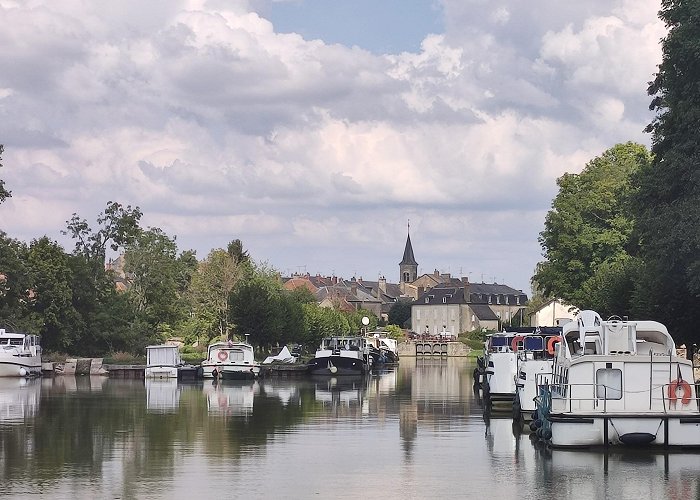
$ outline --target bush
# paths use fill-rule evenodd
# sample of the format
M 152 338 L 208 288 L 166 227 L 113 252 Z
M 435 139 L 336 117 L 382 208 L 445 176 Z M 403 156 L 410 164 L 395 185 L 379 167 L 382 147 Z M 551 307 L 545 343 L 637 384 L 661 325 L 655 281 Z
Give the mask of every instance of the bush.
M 146 355 L 136 355 L 131 353 L 121 352 L 110 353 L 105 356 L 103 362 L 105 364 L 111 364 L 124 365 L 133 364 L 137 365 L 146 364 Z
M 201 353 L 199 352 L 194 352 L 190 353 L 182 352 L 181 357 L 182 361 L 186 363 L 198 365 L 199 364 L 207 358 Z

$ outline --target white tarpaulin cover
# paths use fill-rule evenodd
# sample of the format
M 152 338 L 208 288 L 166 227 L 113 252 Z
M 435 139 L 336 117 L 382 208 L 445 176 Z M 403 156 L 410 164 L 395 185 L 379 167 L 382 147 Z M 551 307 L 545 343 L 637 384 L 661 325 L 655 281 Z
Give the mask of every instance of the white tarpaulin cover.
M 286 363 L 293 363 L 296 361 L 296 357 L 292 356 L 287 346 L 284 346 L 278 355 L 274 356 L 268 356 L 263 362 L 263 364 L 269 364 L 275 361 L 278 361 Z

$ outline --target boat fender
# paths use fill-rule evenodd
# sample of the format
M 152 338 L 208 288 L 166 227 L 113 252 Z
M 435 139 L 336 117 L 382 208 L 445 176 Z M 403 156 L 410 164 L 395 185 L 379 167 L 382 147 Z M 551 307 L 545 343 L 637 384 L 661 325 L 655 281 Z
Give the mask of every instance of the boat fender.
M 227 357 L 228 359 L 228 354 L 226 351 L 220 350 L 217 355 L 219 360 L 222 361 L 226 361 Z
M 542 425 L 542 421 L 539 419 L 535 420 L 534 419 L 533 423 L 535 427 L 535 428 L 539 429 Z
M 27 370 L 23 367 L 22 366 L 19 370 L 19 374 L 21 377 L 25 377 L 27 374 Z
M 511 346 L 513 352 L 516 352 L 518 349 L 518 342 L 524 340 L 524 336 L 515 336 L 512 341 Z
M 337 373 L 338 369 L 336 368 L 338 367 L 333 366 L 329 367 L 329 371 L 334 374 Z
M 692 393 L 690 385 L 686 380 L 678 378 L 669 385 L 668 394 L 669 398 L 671 402 L 675 403 L 678 397 L 677 392 L 680 387 L 684 391 L 681 399 L 682 405 L 687 405 L 690 401 Z
M 553 336 L 555 337 L 550 337 L 547 343 L 547 350 L 548 354 L 553 355 L 555 354 L 555 344 L 561 341 L 561 337 L 559 336 Z
M 552 433 L 550 429 L 542 429 L 542 438 L 547 441 L 551 439 L 552 435 Z

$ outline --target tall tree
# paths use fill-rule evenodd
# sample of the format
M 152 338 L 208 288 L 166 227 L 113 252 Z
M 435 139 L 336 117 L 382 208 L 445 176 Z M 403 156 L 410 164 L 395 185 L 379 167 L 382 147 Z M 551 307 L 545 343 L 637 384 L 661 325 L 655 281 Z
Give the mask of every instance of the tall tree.
M 176 242 L 157 227 L 141 232 L 127 248 L 124 257 L 125 262 L 124 269 L 130 284 L 128 294 L 132 299 L 137 312 L 150 324 L 155 328 L 166 324 L 170 327 L 185 318 L 182 278 L 192 272 L 187 266 L 193 265 L 190 251 L 179 257 Z
M 217 336 L 228 338 L 231 332 L 229 299 L 232 292 L 244 275 L 242 267 L 229 252 L 220 249 L 211 251 L 205 260 L 200 263 L 192 279 L 188 294 L 190 300 L 193 313 L 199 321 L 204 321 L 206 328 L 204 341 L 207 342 Z
M 614 279 L 600 275 L 614 271 L 621 276 L 620 272 L 630 255 L 636 252 L 636 244 L 633 236 L 634 220 L 630 206 L 632 191 L 631 176 L 651 163 L 651 155 L 644 146 L 633 143 L 616 145 L 588 163 L 580 174 L 565 174 L 557 180 L 559 190 L 545 219 L 545 228 L 540 234 L 539 240 L 546 260 L 538 264 L 534 277 L 545 296 L 560 298 L 578 307 L 591 307 L 599 300 L 592 301 L 591 293 L 598 290 L 590 281 Z M 603 313 L 629 314 L 630 302 L 624 305 L 625 311 L 611 310 L 606 305 Z
M 2 203 L 6 198 L 11 197 L 11 192 L 6 190 L 4 186 L 4 182 L 1 178 L 0 181 L 0 203 Z M 4 152 L 4 148 L 2 144 L 0 144 L 0 168 L 2 168 L 2 153 Z
M 73 281 L 72 271 L 70 267 L 70 258 L 59 244 L 45 237 L 32 241 L 27 258 L 27 265 L 31 280 L 31 294 L 30 298 L 31 312 L 39 326 L 39 332 L 42 338 L 42 346 L 49 351 L 64 351 L 73 350 L 77 343 L 80 333 L 78 326 L 81 321 L 80 315 L 74 306 L 72 285 Z
M 0 328 L 5 328 L 13 330 L 27 330 L 29 326 L 26 322 L 28 313 L 30 282 L 27 266 L 27 258 L 28 248 L 24 243 L 9 237 L 4 232 L 0 231 Z
M 662 0 L 659 15 L 669 30 L 662 42 L 662 62 L 647 91 L 652 98 L 650 109 L 657 113 L 647 130 L 652 133 L 653 163 L 642 169 L 637 177 L 638 191 L 636 202 L 639 235 L 643 257 L 647 265 L 649 313 L 665 323 L 683 341 L 698 341 L 697 325 L 700 321 L 700 309 L 697 302 L 700 297 L 700 131 L 697 124 L 700 120 L 700 47 L 700 2 L 687 0 Z
M 95 274 L 94 279 L 97 280 L 104 271 L 106 252 L 108 247 L 116 251 L 133 242 L 141 230 L 139 224 L 142 213 L 138 207 L 132 208 L 131 206 L 123 207 L 120 203 L 109 201 L 104 211 L 99 214 L 97 218 L 98 230 L 93 231 L 85 219 L 81 219 L 75 212 L 69 221 L 65 221 L 68 228 L 61 233 L 69 235 L 75 240 L 75 253 L 82 256 L 93 266 Z

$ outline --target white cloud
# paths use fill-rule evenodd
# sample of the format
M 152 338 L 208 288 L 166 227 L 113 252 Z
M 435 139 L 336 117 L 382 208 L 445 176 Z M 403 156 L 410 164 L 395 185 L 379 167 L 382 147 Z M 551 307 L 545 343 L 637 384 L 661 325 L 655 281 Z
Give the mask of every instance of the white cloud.
M 14 197 L 0 207 L 0 225 L 11 235 L 27 239 L 46 233 L 55 236 L 73 211 L 92 219 L 110 199 L 142 207 L 146 223 L 178 235 L 179 245 L 197 247 L 201 256 L 233 238 L 241 238 L 253 255 L 285 270 L 304 263 L 311 272 L 385 274 L 391 279 L 403 248 L 406 218 L 411 218 L 418 261 L 426 266 L 496 275 L 507 269 L 506 280 L 523 289 L 539 256 L 536 236 L 556 188 L 554 179 L 566 171 L 576 171 L 615 142 L 648 140 L 641 131 L 650 119 L 646 86 L 659 62 L 663 26 L 655 17 L 659 1 L 597 1 L 575 4 L 442 0 L 446 31 L 425 37 L 419 51 L 387 55 L 277 32 L 264 16 L 266 0 L 118 2 L 73 0 L 60 3 L 36 0 L 31 3 L 0 1 L 0 65 L 14 70 L 0 73 L 0 143 L 6 144 L 1 175 Z M 525 250 L 515 264 L 507 247 L 514 240 Z

